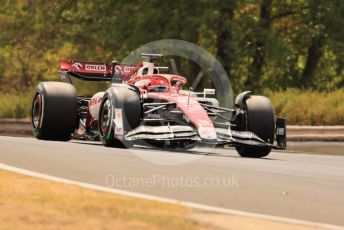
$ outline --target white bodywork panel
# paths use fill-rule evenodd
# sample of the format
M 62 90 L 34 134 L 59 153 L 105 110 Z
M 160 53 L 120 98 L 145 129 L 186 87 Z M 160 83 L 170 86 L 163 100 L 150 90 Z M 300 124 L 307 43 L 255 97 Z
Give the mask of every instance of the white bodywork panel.
M 91 115 L 94 120 L 98 120 L 99 118 L 99 113 L 100 107 L 103 97 L 105 93 L 106 92 L 99 92 L 95 94 L 94 94 L 90 100 L 89 105 L 89 110 Z

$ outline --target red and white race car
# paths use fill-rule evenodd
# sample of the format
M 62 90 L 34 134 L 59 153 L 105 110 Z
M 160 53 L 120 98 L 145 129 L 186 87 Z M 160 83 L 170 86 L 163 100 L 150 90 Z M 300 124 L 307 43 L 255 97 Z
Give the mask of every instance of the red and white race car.
M 160 73 L 169 68 L 156 66 L 152 60 L 161 56 L 157 54 L 141 54 L 147 59 L 134 66 L 113 62 L 109 64 L 103 63 L 72 61 L 60 61 L 60 76 L 61 82 L 42 82 L 38 85 L 32 104 L 32 122 L 34 134 L 38 139 L 59 140 L 68 140 L 72 138 L 91 140 L 99 140 L 106 146 L 124 146 L 129 147 L 134 143 L 173 148 L 189 148 L 197 144 L 206 145 L 227 145 L 234 146 L 242 157 L 263 157 L 268 155 L 272 148 L 286 149 L 286 124 L 284 118 L 277 118 L 276 123 L 271 101 L 266 97 L 253 95 L 249 92 L 240 93 L 236 98 L 234 108 L 220 108 L 217 99 L 206 96 L 215 94 L 215 89 L 205 89 L 201 94 L 183 90 L 183 86 L 187 83 L 187 79 L 182 76 Z M 71 77 L 87 81 L 106 81 L 111 82 L 111 87 L 104 92 L 100 92 L 90 96 L 77 96 L 76 90 L 71 81 Z

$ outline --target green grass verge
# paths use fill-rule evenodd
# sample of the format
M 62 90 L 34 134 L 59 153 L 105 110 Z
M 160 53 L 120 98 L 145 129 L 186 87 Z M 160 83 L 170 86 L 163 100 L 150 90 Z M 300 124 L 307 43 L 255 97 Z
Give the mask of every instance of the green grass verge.
M 26 118 L 30 117 L 31 107 L 34 91 L 32 90 L 27 90 L 27 91 L 19 93 L 14 92 L 10 93 L 0 93 L 0 118 Z
M 281 92 L 267 92 L 264 94 L 271 99 L 274 106 L 275 112 L 277 115 L 287 118 L 287 124 L 292 125 L 344 125 L 344 88 L 333 92 L 324 93 L 326 92 L 308 91 L 303 91 L 296 89 L 291 89 Z
M 344 88 L 333 92 L 302 91 L 297 89 L 290 89 L 282 92 L 275 92 L 267 91 L 263 94 L 271 99 L 274 106 L 276 115 L 287 118 L 287 123 L 290 125 L 344 125 Z M 26 92 L 18 93 L 1 93 L 0 100 L 0 118 L 26 118 L 30 117 L 30 110 L 34 90 L 27 90 Z

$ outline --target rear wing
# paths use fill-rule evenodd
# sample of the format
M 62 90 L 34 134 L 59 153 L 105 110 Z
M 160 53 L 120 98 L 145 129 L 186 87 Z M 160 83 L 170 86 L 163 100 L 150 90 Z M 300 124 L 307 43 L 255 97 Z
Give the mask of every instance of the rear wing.
M 60 78 L 64 81 L 71 82 L 69 76 L 72 76 L 81 80 L 90 81 L 111 81 L 114 77 L 116 81 L 122 82 L 126 80 L 129 74 L 136 67 L 132 65 L 122 64 L 110 64 L 98 62 L 75 61 L 71 60 L 64 60 L 60 62 Z

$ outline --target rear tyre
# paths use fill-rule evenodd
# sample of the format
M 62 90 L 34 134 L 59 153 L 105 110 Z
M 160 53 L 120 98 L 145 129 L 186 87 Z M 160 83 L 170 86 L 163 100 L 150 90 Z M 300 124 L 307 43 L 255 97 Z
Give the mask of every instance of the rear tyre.
M 61 82 L 41 82 L 38 86 L 32 104 L 32 120 L 33 132 L 36 138 L 48 140 L 57 140 L 66 141 L 70 139 L 72 134 L 77 126 L 77 106 L 76 91 L 74 86 L 70 84 Z
M 99 135 L 100 139 L 104 146 L 111 147 L 126 147 L 128 148 L 132 146 L 132 142 L 125 141 L 124 136 L 126 133 L 139 126 L 141 119 L 141 111 L 142 111 L 140 99 L 138 93 L 134 90 L 128 87 L 122 86 L 120 87 L 113 87 L 108 90 L 104 96 L 101 105 L 99 113 Z M 116 111 L 121 113 L 121 118 L 117 118 L 120 122 L 120 124 L 115 124 L 116 116 Z
M 246 123 L 244 129 L 245 130 L 253 132 L 266 142 L 272 144 L 273 144 L 274 140 L 274 113 L 273 108 L 271 102 L 268 98 L 261 96 L 250 96 L 244 104 L 244 109 L 246 116 Z M 243 157 L 259 158 L 267 156 L 271 152 L 271 147 L 243 146 L 245 147 L 236 147 L 238 154 Z

